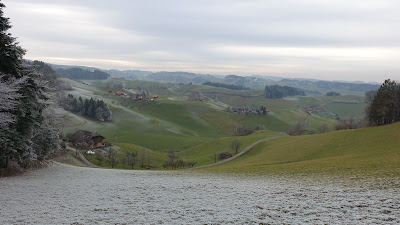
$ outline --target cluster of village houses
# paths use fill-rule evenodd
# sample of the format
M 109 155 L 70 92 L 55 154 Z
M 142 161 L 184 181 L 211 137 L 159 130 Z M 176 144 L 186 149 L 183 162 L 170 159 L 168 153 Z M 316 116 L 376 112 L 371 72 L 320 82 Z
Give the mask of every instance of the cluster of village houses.
M 119 91 L 115 92 L 115 95 L 118 96 L 129 98 L 133 100 L 144 100 L 146 98 L 145 95 L 141 94 L 129 93 L 129 94 L 125 92 L 121 91 Z M 159 98 L 159 96 L 157 95 L 152 95 L 150 100 L 154 100 Z M 112 91 L 109 92 L 112 93 Z
M 268 113 L 271 112 L 267 109 L 265 109 L 265 112 L 262 111 L 258 109 L 254 110 L 254 109 L 235 108 L 230 108 L 229 111 L 233 113 L 242 114 L 242 113 L 245 114 L 250 114 L 248 113 L 259 115 L 268 115 Z
M 309 106 L 311 107 L 306 107 L 304 108 L 307 113 L 311 115 L 313 113 L 317 113 L 318 112 L 318 108 L 315 106 Z

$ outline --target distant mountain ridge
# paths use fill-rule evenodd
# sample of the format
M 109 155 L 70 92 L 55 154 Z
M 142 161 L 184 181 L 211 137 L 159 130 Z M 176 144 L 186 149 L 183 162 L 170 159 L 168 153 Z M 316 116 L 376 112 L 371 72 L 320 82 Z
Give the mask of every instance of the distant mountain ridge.
M 109 74 L 113 77 L 125 79 L 151 81 L 165 83 L 190 83 L 198 85 L 202 84 L 206 82 L 221 83 L 229 85 L 234 85 L 241 86 L 256 90 L 264 90 L 267 85 L 274 85 L 289 86 L 304 89 L 307 93 L 323 95 L 330 91 L 334 91 L 343 94 L 363 95 L 367 91 L 379 89 L 380 84 L 376 83 L 367 83 L 360 81 L 330 81 L 307 78 L 292 78 L 272 76 L 254 75 L 249 76 L 229 75 L 220 75 L 202 74 L 187 72 L 183 72 L 179 71 L 175 72 L 161 71 L 157 72 L 136 70 L 118 70 L 114 69 L 108 70 L 103 70 L 92 67 L 79 66 L 51 65 L 55 69 L 63 69 L 78 68 L 91 71 L 98 70 Z

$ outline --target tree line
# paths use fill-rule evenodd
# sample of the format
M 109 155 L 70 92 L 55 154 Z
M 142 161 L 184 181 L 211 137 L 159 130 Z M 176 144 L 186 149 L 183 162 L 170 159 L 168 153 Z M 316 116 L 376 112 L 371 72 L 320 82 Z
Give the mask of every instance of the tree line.
M 167 154 L 168 160 L 166 160 L 163 164 L 163 168 L 167 169 L 170 167 L 172 168 L 170 169 L 175 169 L 188 167 L 192 167 L 198 162 L 193 161 L 189 161 L 187 162 L 182 159 L 180 159 L 178 155 L 176 155 L 174 151 L 170 150 L 169 150 Z
M 278 99 L 283 98 L 289 96 L 293 96 L 298 95 L 305 96 L 305 91 L 301 89 L 293 87 L 288 86 L 272 85 L 268 86 L 268 84 L 265 88 L 265 97 L 269 99 Z
M 214 86 L 215 87 L 220 87 L 233 90 L 251 90 L 250 88 L 242 86 L 236 85 L 227 84 L 221 83 L 215 83 L 208 81 L 206 83 L 205 81 L 202 85 Z
M 0 167 L 4 168 L 9 166 L 10 160 L 18 163 L 19 165 L 26 166 L 32 161 L 46 157 L 51 151 L 60 149 L 60 140 L 57 129 L 55 127 L 54 113 L 49 111 L 46 93 L 48 89 L 42 81 L 42 75 L 35 71 L 35 67 L 26 63 L 23 59 L 25 51 L 11 35 L 8 31 L 11 27 L 9 19 L 3 16 L 3 8 L 6 6 L 0 2 L 0 147 Z
M 66 78 L 68 78 L 74 80 L 104 80 L 109 78 L 110 76 L 109 74 L 99 70 L 95 70 L 89 71 L 91 70 L 86 70 L 79 68 L 72 68 L 68 69 L 60 69 L 56 71 Z
M 89 117 L 102 121 L 111 121 L 112 119 L 112 113 L 108 106 L 107 105 L 103 100 L 95 100 L 91 97 L 89 101 L 88 99 L 83 100 L 80 96 L 77 100 L 72 94 L 68 94 L 67 97 L 62 97 L 64 98 L 59 99 L 59 104 L 66 110 L 71 112 L 76 113 Z
M 326 96 L 341 96 L 341 94 L 340 93 L 331 91 L 332 92 L 328 92 L 327 91 Z

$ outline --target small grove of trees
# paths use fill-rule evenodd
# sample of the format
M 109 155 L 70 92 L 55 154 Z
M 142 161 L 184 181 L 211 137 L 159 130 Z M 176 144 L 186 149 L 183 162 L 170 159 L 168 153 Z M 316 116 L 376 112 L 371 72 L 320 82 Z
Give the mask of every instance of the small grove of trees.
M 309 131 L 307 132 L 312 132 L 312 131 L 308 129 L 309 125 L 309 124 L 308 120 L 304 119 L 300 119 L 293 128 L 288 131 L 288 134 L 292 136 L 297 136 L 303 134 L 303 132 Z
M 206 101 L 208 98 L 207 97 L 203 95 L 201 91 L 195 91 L 197 92 L 193 92 L 188 96 L 188 100 L 191 101 Z
M 305 91 L 301 89 L 293 87 L 287 86 L 274 85 L 268 86 L 268 84 L 265 88 L 265 97 L 269 99 L 276 99 L 283 98 L 288 96 L 292 96 L 299 95 L 305 96 Z
M 246 136 L 251 134 L 258 130 L 264 130 L 264 126 L 262 125 L 258 125 L 254 127 L 243 125 L 238 125 L 236 128 L 236 133 L 235 131 L 234 136 Z
M 334 91 L 330 92 L 328 92 L 327 91 L 326 96 L 341 96 L 341 94 L 337 92 L 332 92 Z
M 369 126 L 377 126 L 389 124 L 394 123 L 400 121 L 400 85 L 395 82 L 389 79 L 385 80 L 376 93 L 370 92 L 366 92 L 366 100 L 369 105 L 366 110 L 366 115 L 368 122 Z
M 265 106 L 261 106 L 260 109 L 261 110 L 256 110 L 258 114 L 267 115 L 267 111 L 268 112 L 266 107 Z
M 215 83 L 208 81 L 206 82 L 205 82 L 201 85 L 206 85 L 210 86 L 219 87 L 225 88 L 233 90 L 251 90 L 250 88 L 242 86 L 236 85 L 227 84 L 221 83 Z
M 167 154 L 168 158 L 169 159 L 165 161 L 163 165 L 163 168 L 167 169 L 171 167 L 171 169 L 184 168 L 187 166 L 188 167 L 192 167 L 197 163 L 194 161 L 185 162 L 183 159 L 181 159 L 176 155 L 174 151 L 170 150 L 169 150 Z
M 90 100 L 87 99 L 83 100 L 80 96 L 77 100 L 72 94 L 68 94 L 68 96 L 66 97 L 61 97 L 59 100 L 59 104 L 65 109 L 74 113 L 78 113 L 83 115 L 89 117 L 102 121 L 111 121 L 112 119 L 112 113 L 108 106 L 107 105 L 103 100 L 97 100 L 97 101 L 91 98 L 90 99 Z
M 131 167 L 132 170 L 137 163 L 138 161 L 138 153 L 136 152 L 126 152 L 121 158 L 121 155 L 118 156 L 118 152 L 117 150 L 113 148 L 108 148 L 110 149 L 105 149 L 104 151 L 100 150 L 96 152 L 95 157 L 99 164 L 100 166 L 104 161 L 106 162 L 113 168 L 122 162 L 123 168 L 125 168 L 125 164 L 126 164 Z M 147 158 L 145 156 L 143 163 L 145 163 Z
M 335 126 L 335 130 L 341 130 L 352 129 L 356 129 L 361 128 L 366 126 L 365 120 L 354 119 L 352 116 L 349 120 L 346 120 L 338 122 Z

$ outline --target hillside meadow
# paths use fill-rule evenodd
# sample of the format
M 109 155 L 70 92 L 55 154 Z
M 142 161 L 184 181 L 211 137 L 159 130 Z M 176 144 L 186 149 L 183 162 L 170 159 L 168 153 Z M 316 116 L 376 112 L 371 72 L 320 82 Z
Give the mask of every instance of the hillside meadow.
M 79 130 L 97 131 L 109 141 L 118 147 L 118 156 L 121 162 L 115 167 L 120 168 L 129 168 L 122 163 L 127 152 L 139 152 L 145 149 L 149 157 L 148 162 L 152 168 L 162 168 L 162 164 L 167 160 L 167 151 L 174 151 L 182 159 L 186 161 L 196 161 L 196 166 L 214 163 L 213 155 L 223 152 L 232 152 L 229 147 L 233 140 L 238 140 L 242 143 L 241 150 L 256 141 L 273 136 L 283 136 L 279 133 L 287 133 L 299 123 L 303 123 L 303 128 L 317 134 L 324 125 L 328 131 L 334 129 L 336 121 L 320 113 L 308 113 L 303 109 L 313 105 L 328 111 L 328 106 L 338 110 L 337 102 L 361 102 L 364 97 L 356 96 L 340 96 L 336 97 L 316 96 L 302 96 L 283 99 L 266 99 L 262 91 L 252 90 L 232 90 L 202 85 L 160 83 L 148 81 L 135 81 L 111 78 L 103 81 L 74 81 L 63 79 L 72 85 L 74 89 L 68 92 L 76 97 L 101 99 L 109 105 L 113 115 L 113 122 L 102 122 L 67 112 L 68 120 L 65 124 L 63 129 L 65 133 L 72 133 Z M 116 91 L 123 91 L 127 93 L 141 93 L 141 90 L 148 90 L 150 95 L 157 94 L 160 98 L 153 101 L 138 101 L 114 95 Z M 268 115 L 238 114 L 227 111 L 227 106 L 257 109 L 265 105 L 270 111 Z M 253 128 L 258 127 L 264 129 L 248 136 L 234 136 L 238 127 L 242 126 Z M 358 108 L 360 104 L 344 104 L 341 110 L 350 115 L 363 116 Z M 93 156 L 88 156 L 91 161 L 105 167 L 111 167 L 106 161 L 100 162 Z M 201 101 L 190 100 L 193 93 L 201 93 L 205 98 Z M 347 105 L 356 106 L 354 110 L 346 111 Z M 283 137 L 285 141 L 289 137 Z
M 399 177 L 400 173 L 400 122 L 396 124 L 378 127 L 370 127 L 359 129 L 338 131 L 321 134 L 291 137 L 287 136 L 271 140 L 261 143 L 241 157 L 225 164 L 204 169 L 201 171 L 253 174 L 320 174 L 351 175 L 358 174 L 372 176 L 380 176 Z

